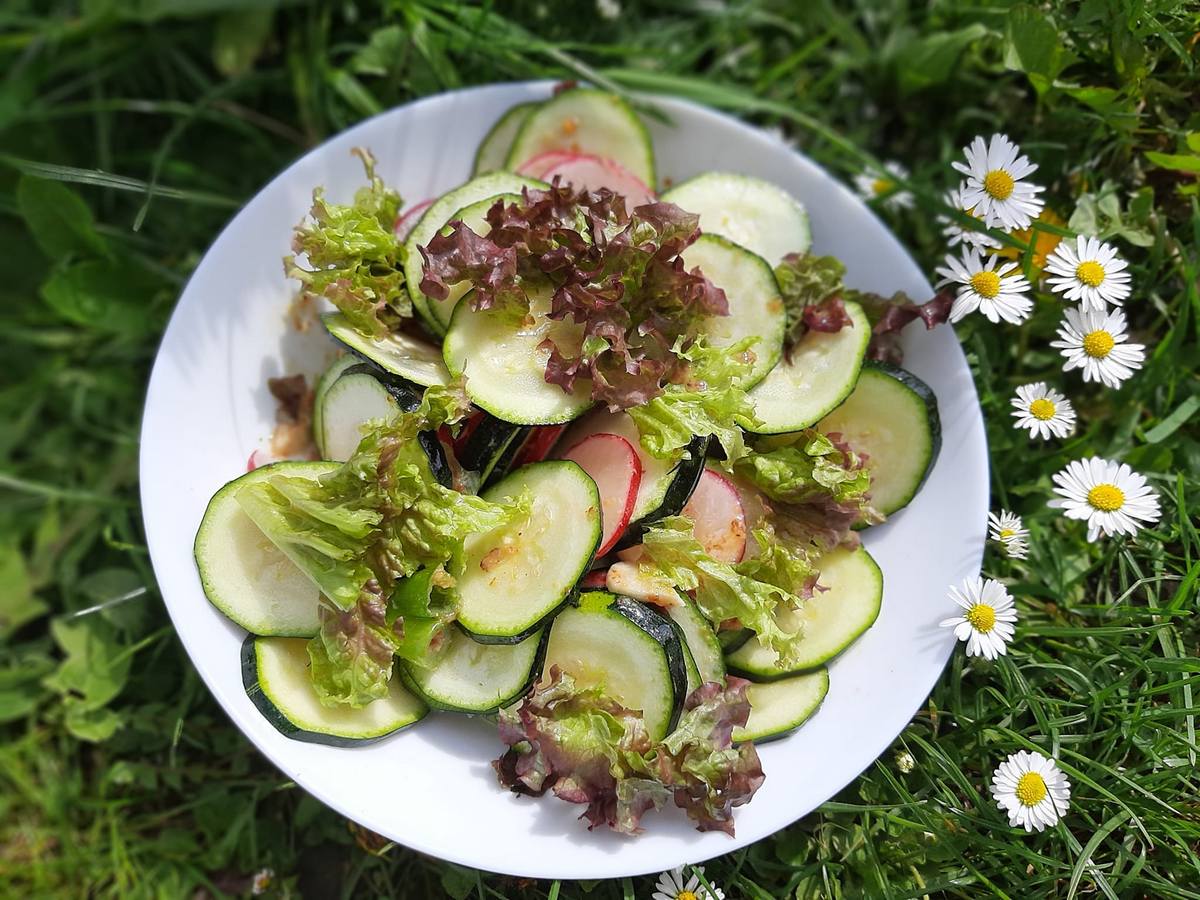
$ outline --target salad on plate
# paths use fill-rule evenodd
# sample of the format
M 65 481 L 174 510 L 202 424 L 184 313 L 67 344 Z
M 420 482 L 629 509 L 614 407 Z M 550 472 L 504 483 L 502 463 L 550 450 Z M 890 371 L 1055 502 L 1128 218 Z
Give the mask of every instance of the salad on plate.
M 749 802 L 766 778 L 754 744 L 788 735 L 816 712 L 830 685 L 829 663 L 876 621 L 885 577 L 862 544 L 861 534 L 911 502 L 939 454 L 940 428 L 935 394 L 903 368 L 898 333 L 918 318 L 929 328 L 947 318 L 947 296 L 921 304 L 847 289 L 839 260 L 810 252 L 809 214 L 802 202 L 771 183 L 734 172 L 707 172 L 668 187 L 659 178 L 648 132 L 624 98 L 569 84 L 544 101 L 506 111 L 481 142 L 472 178 L 442 195 L 406 207 L 360 149 L 366 180 L 349 204 L 334 204 L 318 186 L 283 266 L 303 302 L 315 304 L 338 356 L 310 389 L 298 375 L 271 386 L 292 408 L 292 458 L 252 465 L 213 495 L 195 538 L 195 558 L 205 594 L 217 609 L 248 632 L 241 654 L 244 689 L 272 726 L 294 739 L 350 748 L 413 726 L 431 710 L 480 717 L 497 732 L 496 780 L 513 792 L 580 803 L 587 823 L 633 835 L 649 810 L 677 806 L 702 830 L 733 831 L 733 808 Z

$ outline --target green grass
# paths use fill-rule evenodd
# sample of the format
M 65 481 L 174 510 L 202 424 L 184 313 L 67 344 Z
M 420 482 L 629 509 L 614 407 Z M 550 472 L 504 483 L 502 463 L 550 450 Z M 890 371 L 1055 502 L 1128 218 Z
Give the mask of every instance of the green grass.
M 1060 312 L 1046 297 L 1019 332 L 973 319 L 959 329 L 989 422 L 994 502 L 1023 513 L 1034 534 L 1027 564 L 988 554 L 984 571 L 1010 583 L 1022 616 L 1011 654 L 994 666 L 954 657 L 930 699 L 887 753 L 823 808 L 773 837 L 708 864 L 707 875 L 731 897 L 1200 897 L 1200 811 L 1195 718 L 1200 709 L 1197 498 L 1200 233 L 1196 156 L 1199 12 L 1186 2 L 1091 0 L 1014 7 L 1004 1 L 630 3 L 616 20 L 599 19 L 591 2 L 509 3 L 483 9 L 430 0 L 285 6 L 231 0 L 12 2 L 0 11 L 0 622 L 0 895 L 13 896 L 179 897 L 246 893 L 252 872 L 272 867 L 278 896 L 648 897 L 651 878 L 582 884 L 534 883 L 451 868 L 358 832 L 279 775 L 229 723 L 193 672 L 165 616 L 147 559 L 137 503 L 136 456 L 143 389 L 159 336 L 183 282 L 231 211 L 310 145 L 372 113 L 444 88 L 545 75 L 680 93 L 787 132 L 805 152 L 846 178 L 867 158 L 903 160 L 922 199 L 932 203 L 953 180 L 948 163 L 975 133 L 1006 132 L 1034 157 L 1051 206 L 1075 225 L 1113 238 L 1133 264 L 1132 328 L 1151 350 L 1145 370 L 1119 392 L 1084 387 L 1047 347 Z M 1081 527 L 1045 508 L 1051 472 L 1091 452 L 1126 459 L 1163 495 L 1163 521 L 1134 540 L 1085 544 Z M 1009 828 L 986 792 L 991 771 L 1004 756 L 1026 746 L 1056 753 L 1074 785 L 1071 811 L 1061 826 L 1031 837 Z M 1034 447 L 1009 426 L 1008 399 L 1016 385 L 1041 378 L 1066 385 L 1082 417 L 1075 438 Z M 931 208 L 891 216 L 896 231 L 930 272 L 943 251 Z

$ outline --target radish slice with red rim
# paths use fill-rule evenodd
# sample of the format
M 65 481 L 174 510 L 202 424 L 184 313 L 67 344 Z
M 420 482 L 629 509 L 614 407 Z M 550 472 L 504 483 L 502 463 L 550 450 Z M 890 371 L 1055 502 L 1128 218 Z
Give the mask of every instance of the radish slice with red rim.
M 393 229 L 399 241 L 404 241 L 407 237 L 422 215 L 434 201 L 428 198 L 402 212 L 397 219 Z
M 577 189 L 595 190 L 603 187 L 626 197 L 626 207 L 629 211 L 638 206 L 656 201 L 655 195 L 640 179 L 612 160 L 584 154 L 580 154 L 560 161 L 543 172 L 541 179 L 552 183 L 556 176 Z
M 705 468 L 694 492 L 682 511 L 682 515 L 692 520 L 695 537 L 709 555 L 720 562 L 739 563 L 745 555 L 747 532 L 746 515 L 739 492 L 731 480 L 713 468 Z
M 535 155 L 516 168 L 516 174 L 541 179 L 543 174 L 558 165 L 579 155 L 569 151 L 559 150 L 551 150 Z
M 585 574 L 581 582 L 581 587 L 586 590 L 602 590 L 606 588 L 608 573 L 607 568 L 593 570 Z
M 555 425 L 535 426 L 532 433 L 527 439 L 515 458 L 513 465 L 514 469 L 529 463 L 545 461 L 567 426 L 563 425 Z
M 641 463 L 633 447 L 625 438 L 614 434 L 601 433 L 591 435 L 569 449 L 561 458 L 575 462 L 595 481 L 601 500 L 602 532 L 601 545 L 595 554 L 597 558 L 606 554 L 623 534 L 631 519 L 642 474 Z

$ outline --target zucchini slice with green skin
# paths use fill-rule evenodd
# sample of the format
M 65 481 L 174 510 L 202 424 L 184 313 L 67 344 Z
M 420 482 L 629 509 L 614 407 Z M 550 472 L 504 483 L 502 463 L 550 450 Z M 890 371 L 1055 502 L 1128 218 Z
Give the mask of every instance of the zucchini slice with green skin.
M 889 515 L 906 506 L 918 492 L 932 468 L 941 447 L 941 425 L 936 396 L 928 385 L 907 371 L 888 363 L 868 362 L 864 367 L 854 390 L 846 400 L 816 425 L 824 434 L 839 433 L 854 451 L 867 455 L 866 465 L 871 475 L 870 504 L 882 514 Z
M 743 382 L 748 389 L 765 379 L 780 360 L 786 328 L 786 311 L 772 269 L 764 259 L 724 238 L 709 234 L 703 234 L 680 255 L 688 269 L 698 267 L 714 285 L 725 291 L 730 312 L 725 316 L 712 316 L 705 320 L 703 328 L 713 346 L 725 347 L 749 337 L 760 338 L 750 349 L 755 358 L 750 374 Z
M 776 266 L 788 253 L 805 253 L 811 245 L 811 235 L 807 213 L 803 205 L 780 187 L 764 180 L 740 174 L 708 171 L 673 187 L 662 195 L 662 199 L 700 216 L 700 226 L 704 233 L 722 236 L 766 260 L 769 265 Z
M 854 388 L 862 368 L 871 334 L 871 325 L 860 305 L 848 300 L 843 304 L 853 324 L 833 333 L 810 331 L 804 335 L 788 359 L 783 359 L 748 393 L 761 424 L 753 430 L 760 434 L 783 434 L 798 431 L 813 425 L 843 402 Z
M 676 623 L 676 629 L 678 633 L 684 658 L 686 677 L 686 685 L 685 698 L 704 683 L 705 679 L 701 676 L 693 655 L 687 643 L 681 630 Z
M 533 111 L 522 124 L 509 150 L 504 166 L 513 171 L 535 156 L 551 151 L 585 153 L 616 161 L 652 189 L 656 183 L 653 145 L 647 130 L 630 105 L 617 95 L 592 88 L 578 87 L 559 93 Z
M 601 540 L 600 499 L 594 482 L 575 462 L 549 461 L 524 466 L 481 495 L 494 502 L 518 496 L 527 489 L 532 496 L 533 510 L 528 520 L 467 538 L 464 549 L 465 571 L 457 580 L 460 597 L 459 624 L 477 641 L 488 643 L 515 643 L 525 639 L 574 596 L 577 584 L 589 567 Z
M 529 116 L 542 103 L 534 101 L 513 105 L 493 125 L 480 143 L 475 156 L 472 174 L 476 176 L 485 173 L 504 169 L 510 148 L 519 130 Z
M 447 384 L 450 380 L 440 349 L 420 339 L 401 332 L 393 332 L 383 338 L 376 339 L 358 332 L 340 312 L 322 315 L 322 321 L 330 335 L 357 357 L 405 380 L 424 387 Z
M 701 681 L 724 683 L 726 672 L 721 646 L 717 637 L 708 621 L 687 596 L 680 594 L 682 604 L 667 608 L 666 612 L 679 628 L 685 643 L 698 670 Z
M 543 341 L 552 340 L 569 355 L 577 355 L 582 339 L 582 327 L 571 321 L 549 319 L 551 290 L 546 287 L 529 289 L 529 316 L 519 316 L 510 309 L 498 307 L 477 311 L 472 309 L 468 297 L 458 304 L 445 339 L 443 349 L 446 364 L 453 375 L 466 375 L 466 392 L 475 404 L 503 421 L 521 425 L 558 424 L 574 420 L 593 405 L 591 379 L 579 378 L 570 394 L 544 378 L 550 351 L 542 347 Z
M 459 462 L 464 468 L 475 471 L 479 474 L 481 486 L 488 486 L 506 474 L 509 466 L 531 430 L 533 426 L 515 425 L 484 412 L 479 423 L 473 427 L 458 457 Z
M 345 370 L 358 363 L 361 359 L 357 355 L 348 353 L 340 356 L 329 365 L 319 378 L 314 389 L 312 421 L 312 431 L 319 450 L 325 455 L 320 443 L 323 430 L 322 413 L 324 394 L 336 381 Z
M 432 308 L 434 301 L 423 293 L 420 288 L 424 270 L 424 258 L 419 249 L 429 243 L 453 218 L 455 213 L 479 201 L 509 193 L 518 193 L 527 187 L 545 187 L 545 183 L 508 172 L 492 172 L 474 178 L 444 194 L 431 204 L 413 228 L 405 242 L 405 273 L 406 285 L 415 310 L 433 331 L 440 335 L 445 333 L 446 325 Z
M 361 426 L 371 420 L 389 418 L 401 410 L 412 411 L 421 404 L 422 388 L 368 364 L 360 363 L 344 370 L 336 382 L 326 390 L 321 403 L 321 430 L 315 434 L 322 456 L 334 461 L 345 461 L 353 454 L 362 438 Z M 443 486 L 452 486 L 452 471 L 443 447 L 434 431 L 422 431 L 417 438 L 425 454 L 432 474 Z
M 486 221 L 486 215 L 496 202 L 512 203 L 521 201 L 520 194 L 508 192 L 478 200 L 451 214 L 445 227 L 441 229 L 442 234 L 448 232 L 450 223 L 461 221 L 467 227 L 477 234 L 486 234 L 490 228 Z M 449 286 L 447 297 L 443 300 L 430 297 L 425 297 L 431 313 L 438 320 L 442 334 L 449 327 L 454 311 L 459 301 L 470 289 L 470 284 L 464 281 Z
M 228 618 L 252 634 L 267 636 L 310 637 L 319 631 L 320 592 L 312 580 L 273 543 L 246 514 L 236 500 L 236 494 L 244 486 L 262 481 L 276 474 L 316 478 L 337 468 L 337 463 L 285 461 L 260 467 L 226 484 L 213 495 L 204 514 L 195 539 L 194 554 L 203 590 L 210 602 Z
M 257 638 L 249 635 L 242 646 L 241 657 L 243 683 L 248 696 L 263 715 L 281 733 L 294 740 L 340 747 L 351 747 L 372 743 L 420 720 L 428 711 L 424 703 L 405 689 L 397 675 L 393 674 L 388 695 L 357 709 L 346 706 L 327 707 L 323 705 L 311 681 L 307 641 L 288 638 Z
M 613 699 L 630 709 L 641 711 L 651 740 L 660 740 L 672 730 L 680 715 L 687 692 L 687 664 L 681 639 L 671 621 L 649 606 L 603 591 L 589 591 L 580 595 L 577 605 L 566 608 L 555 619 L 551 627 L 544 665 L 544 673 L 556 665 L 583 686 L 598 685 Z
M 660 459 L 649 454 L 641 444 L 639 431 L 633 419 L 625 412 L 611 413 L 604 409 L 597 409 L 570 427 L 560 440 L 559 446 L 566 449 L 572 448 L 592 435 L 604 433 L 617 435 L 627 440 L 633 448 L 642 467 L 642 474 L 630 524 L 632 530 L 639 523 L 647 523 L 680 512 L 693 492 L 704 470 L 704 457 L 708 442 L 701 438 L 695 440 L 687 453 L 681 452 L 673 459 Z
M 822 665 L 842 652 L 873 624 L 879 614 L 883 591 L 883 576 L 878 566 L 864 548 L 851 551 L 835 550 L 821 558 L 819 584 L 828 590 L 815 592 L 799 611 L 781 610 L 776 614 L 781 626 L 789 631 L 799 627 L 799 659 L 788 665 L 781 665 L 773 650 L 762 645 L 756 637 L 748 641 L 738 649 L 727 653 L 725 659 L 728 670 L 756 681 L 774 680 Z
M 829 683 L 828 671 L 823 668 L 769 683 L 749 684 L 746 694 L 752 708 L 745 727 L 735 727 L 732 737 L 735 742 L 752 741 L 761 743 L 785 736 L 799 727 L 815 713 L 828 693 Z
M 489 713 L 509 704 L 524 694 L 540 671 L 548 631 L 544 629 L 535 632 L 521 642 L 513 644 L 483 644 L 473 640 L 459 628 L 451 627 L 445 632 L 448 642 L 434 666 L 425 667 L 399 659 L 400 674 L 410 690 L 432 708 L 471 714 Z
M 754 636 L 754 632 L 746 627 L 738 629 L 729 629 L 716 632 L 717 639 L 725 657 L 742 647 Z

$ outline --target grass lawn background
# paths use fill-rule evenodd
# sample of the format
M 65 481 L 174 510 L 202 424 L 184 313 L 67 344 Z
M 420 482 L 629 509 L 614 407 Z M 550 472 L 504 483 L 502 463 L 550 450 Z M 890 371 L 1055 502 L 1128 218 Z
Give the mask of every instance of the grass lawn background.
M 781 130 L 806 153 L 848 180 L 868 157 L 906 163 L 919 198 L 931 204 L 958 180 L 948 165 L 974 134 L 1008 133 L 1037 162 L 1049 205 L 1075 228 L 1113 240 L 1132 265 L 1131 331 L 1148 347 L 1147 367 L 1119 392 L 1084 385 L 1049 347 L 1063 304 L 1043 296 L 1024 328 L 994 327 L 976 315 L 959 327 L 988 421 L 994 503 L 1022 513 L 1033 534 L 1029 561 L 1011 562 L 989 549 L 984 572 L 1007 581 L 1022 615 L 1010 655 L 993 666 L 955 656 L 928 702 L 887 753 L 823 808 L 769 839 L 707 864 L 708 877 L 734 897 L 1200 897 L 1200 809 L 1195 722 L 1200 676 L 1196 603 L 1200 542 L 1194 519 L 1200 458 L 1196 364 L 1200 326 L 1200 12 L 1194 3 L 1121 0 L 1019 4 L 1000 2 L 591 2 L 274 4 L 223 0 L 9 2 L 0 9 L 0 759 L 0 897 L 196 897 L 247 894 L 253 872 L 273 869 L 272 896 L 649 897 L 652 878 L 561 884 L 516 880 L 442 865 L 362 832 L 282 778 L 230 724 L 197 678 L 168 622 L 148 563 L 137 500 L 136 454 L 143 392 L 158 339 L 183 284 L 224 221 L 277 171 L 325 137 L 388 107 L 457 86 L 534 77 L 574 78 L 681 94 Z M 1124 460 L 1149 477 L 1163 499 L 1163 520 L 1136 539 L 1085 544 L 1083 527 L 1046 508 L 1052 472 L 1091 453 Z M 1032 837 L 1010 828 L 986 791 L 993 767 L 1022 747 L 1055 754 L 1073 782 L 1072 810 L 1060 826 Z M 1042 445 L 1011 428 L 1008 401 L 1017 385 L 1042 378 L 1065 388 L 1082 420 L 1074 438 Z M 930 206 L 884 215 L 930 273 L 945 249 Z

